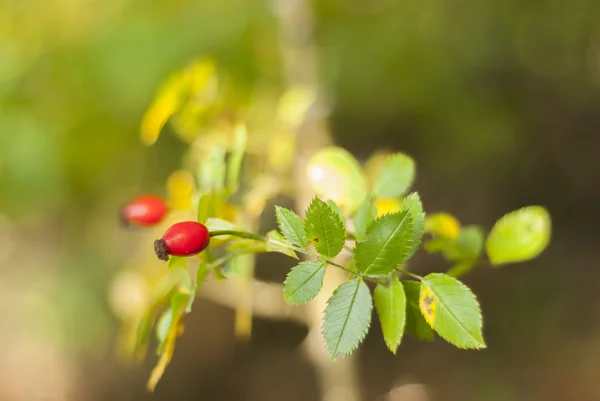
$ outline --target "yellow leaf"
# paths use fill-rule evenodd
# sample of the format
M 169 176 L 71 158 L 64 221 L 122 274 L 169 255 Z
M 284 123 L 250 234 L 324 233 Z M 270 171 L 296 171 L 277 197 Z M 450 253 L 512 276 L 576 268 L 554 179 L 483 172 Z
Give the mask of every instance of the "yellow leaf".
M 446 238 L 455 239 L 459 236 L 461 227 L 459 221 L 453 216 L 449 214 L 445 213 L 434 213 L 426 216 L 425 221 L 425 232 L 426 232 L 441 236 Z
M 433 328 L 435 322 L 437 305 L 437 301 L 434 295 L 431 291 L 427 286 L 423 286 L 422 289 L 419 300 L 419 306 L 422 313 L 425 319 L 429 325 Z
M 400 211 L 402 205 L 402 201 L 398 199 L 390 198 L 384 199 L 376 199 L 373 203 L 377 210 L 377 216 L 379 217 L 389 213 L 394 213 Z
M 170 203 L 174 209 L 188 209 L 191 207 L 195 190 L 195 183 L 194 176 L 189 172 L 185 170 L 177 170 L 170 175 L 167 181 L 167 190 Z
M 174 351 L 176 339 L 180 332 L 179 323 L 181 315 L 176 316 L 178 317 L 173 316 L 173 320 L 177 318 L 177 323 L 172 324 L 167 334 L 164 347 L 157 363 L 151 373 L 147 385 L 148 391 L 153 392 L 157 384 L 162 377 L 167 366 L 170 364 Z
M 216 66 L 212 59 L 204 58 L 195 61 L 182 70 L 176 72 L 168 78 L 159 90 L 152 103 L 142 118 L 140 132 L 142 144 L 149 146 L 155 143 L 159 136 L 161 131 L 168 120 L 188 104 L 190 100 L 194 102 L 190 107 L 205 110 L 205 105 L 214 99 L 217 89 L 215 73 Z
M 144 145 L 149 146 L 155 143 L 159 136 L 162 129 L 170 117 L 179 110 L 183 102 L 182 92 L 187 80 L 187 75 L 183 72 L 178 72 L 171 76 L 161 87 L 152 103 L 142 118 L 141 125 L 141 140 Z

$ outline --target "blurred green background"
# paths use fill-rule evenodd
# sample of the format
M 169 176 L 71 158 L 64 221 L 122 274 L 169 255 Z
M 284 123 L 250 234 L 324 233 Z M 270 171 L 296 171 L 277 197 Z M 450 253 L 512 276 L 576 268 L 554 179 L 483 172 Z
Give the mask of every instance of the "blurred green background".
M 450 211 L 466 224 L 481 223 L 488 229 L 504 213 L 528 204 L 545 204 L 553 217 L 553 242 L 537 260 L 500 269 L 479 269 L 465 279 L 482 301 L 488 350 L 462 352 L 441 341 L 426 344 L 406 339 L 395 357 L 386 350 L 376 324 L 358 355 L 365 400 L 401 399 L 383 395 L 397 384 L 415 383 L 414 393 L 403 393 L 403 400 L 484 401 L 600 401 L 600 301 L 597 297 L 600 207 L 600 2 L 593 0 L 556 1 L 472 0 L 312 0 L 313 30 L 320 82 L 333 107 L 329 121 L 335 141 L 363 160 L 378 147 L 411 153 L 418 165 L 416 186 L 428 211 Z M 151 365 L 136 369 L 122 365 L 116 357 L 118 323 L 106 298 L 112 277 L 130 261 L 132 249 L 138 250 L 140 236 L 119 230 L 116 213 L 123 202 L 143 192 L 163 192 L 167 175 L 179 166 L 185 145 L 167 131 L 153 148 L 140 145 L 139 121 L 162 81 L 171 72 L 198 56 L 209 55 L 248 89 L 259 83 L 283 85 L 277 18 L 268 0 L 0 0 L 0 309 L 4 318 L 0 320 L 0 400 L 318 400 L 316 373 L 296 350 L 306 331 L 291 324 L 257 320 L 251 343 L 239 344 L 233 338 L 233 311 L 204 302 L 190 316 L 171 365 L 154 395 L 145 394 L 144 383 Z M 418 255 L 415 270 L 442 271 L 446 266 L 441 258 Z

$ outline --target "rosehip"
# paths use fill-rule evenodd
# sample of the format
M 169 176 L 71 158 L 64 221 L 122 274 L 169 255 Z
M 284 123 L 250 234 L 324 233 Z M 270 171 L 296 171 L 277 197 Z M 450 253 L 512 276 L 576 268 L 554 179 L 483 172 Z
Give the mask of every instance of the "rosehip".
M 157 257 L 162 260 L 167 261 L 168 255 L 179 256 L 189 256 L 197 254 L 204 250 L 209 245 L 210 239 L 210 235 L 208 229 L 203 225 L 194 221 L 185 221 L 176 223 L 167 230 L 161 239 L 155 241 L 154 246 Z
M 152 195 L 145 195 L 125 205 L 121 210 L 121 221 L 124 226 L 135 225 L 143 227 L 146 227 L 155 225 L 162 221 L 168 212 L 168 206 L 162 198 Z

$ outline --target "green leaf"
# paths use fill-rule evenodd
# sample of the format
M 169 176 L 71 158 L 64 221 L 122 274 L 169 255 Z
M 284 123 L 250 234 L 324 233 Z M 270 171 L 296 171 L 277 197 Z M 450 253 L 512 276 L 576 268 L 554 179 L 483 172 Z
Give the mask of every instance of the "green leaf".
M 164 311 L 158 319 L 156 325 L 155 331 L 156 335 L 159 345 L 164 344 L 168 332 L 171 325 L 173 313 L 170 307 Z
M 308 242 L 303 220 L 298 215 L 291 210 L 279 206 L 275 206 L 275 209 L 278 225 L 283 235 L 290 243 L 295 244 L 303 248 L 307 248 Z
M 382 330 L 385 342 L 389 350 L 395 354 L 403 336 L 406 317 L 406 298 L 403 287 L 397 276 L 393 274 L 391 282 L 388 286 L 381 284 L 377 285 L 374 292 L 374 303 L 379 316 Z
M 229 230 L 238 231 L 249 231 L 244 228 L 238 225 L 226 220 L 218 218 L 208 218 L 204 224 L 210 232 L 217 231 Z M 239 238 L 234 236 L 228 235 L 219 235 L 221 236 L 211 238 L 211 244 L 216 243 L 214 244 L 225 242 L 234 239 Z
M 348 281 L 340 285 L 334 292 L 328 301 L 325 311 L 324 322 L 322 328 L 322 333 L 326 344 L 327 350 L 331 358 L 334 359 L 339 355 L 345 356 L 350 354 L 364 339 L 370 325 L 372 308 L 372 301 L 369 289 L 365 283 L 360 279 L 356 278 Z
M 528 206 L 505 215 L 501 219 L 496 222 L 487 239 L 486 244 L 487 253 L 492 264 L 498 265 L 508 263 L 524 261 L 534 258 L 540 254 L 547 246 L 550 240 L 551 234 L 551 221 L 549 213 L 542 206 Z
M 342 221 L 345 221 L 345 218 L 342 209 L 338 206 L 336 202 L 330 199 L 326 202 L 334 212 L 339 216 Z
M 401 211 L 401 212 L 385 215 L 374 220 L 369 226 L 366 233 L 367 240 L 362 242 L 357 243 L 354 256 L 357 268 L 364 274 L 370 276 L 384 276 L 394 271 L 399 265 L 407 260 L 412 249 L 413 236 L 412 225 L 412 219 L 408 211 Z
M 191 294 L 179 291 L 175 291 L 171 297 L 170 303 L 170 307 L 165 310 L 158 321 L 156 331 L 158 341 L 159 339 L 159 344 L 157 352 L 159 356 L 164 350 L 168 336 L 169 331 L 173 330 L 178 323 L 185 312 L 185 308 L 187 305 Z
M 198 201 L 197 221 L 203 224 L 206 222 L 209 217 L 213 217 L 219 215 L 220 208 L 222 201 L 220 193 L 216 191 L 213 191 L 201 194 Z
M 476 264 L 477 260 L 473 259 L 465 260 L 457 263 L 448 270 L 446 274 L 452 277 L 457 278 L 465 274 L 474 268 Z
M 266 236 L 267 240 L 265 246 L 266 244 L 266 252 L 277 252 L 285 254 L 298 260 L 298 257 L 293 249 L 293 245 L 288 242 L 280 233 L 275 230 L 271 230 L 273 231 L 268 232 Z
M 184 313 L 188 313 L 191 311 L 193 303 L 195 299 L 200 286 L 203 282 L 208 276 L 211 271 L 206 263 L 203 260 L 199 265 L 196 274 L 195 279 L 192 284 L 191 294 L 187 305 Z
M 160 342 L 158 349 L 159 360 L 151 372 L 147 385 L 148 390 L 153 391 L 171 360 L 174 351 L 176 339 L 180 332 L 182 318 L 185 312 L 185 308 L 188 303 L 190 295 L 189 293 L 175 292 L 172 296 L 169 310 L 171 311 L 169 319 L 164 314 L 161 320 L 161 325 L 169 327 L 165 332 L 164 327 L 160 328 L 161 332 L 160 334 L 164 336 Z
M 287 302 L 294 304 L 302 304 L 310 301 L 317 295 L 323 285 L 323 281 L 326 268 L 326 264 L 321 262 L 310 262 L 306 261 L 300 263 L 290 271 L 284 283 L 285 298 Z
M 412 218 L 413 236 L 413 241 L 409 258 L 412 257 L 420 245 L 424 232 L 425 215 L 423 211 L 423 207 L 418 193 L 413 192 L 404 199 L 403 203 L 402 210 L 408 210 Z
M 370 197 L 366 197 L 365 199 L 358 209 L 355 215 L 354 220 L 354 229 L 357 240 L 362 241 L 366 240 L 366 230 L 369 225 L 377 215 L 377 211 L 376 207 L 372 205 Z
M 308 170 L 309 182 L 317 195 L 326 199 L 331 199 L 335 201 L 347 215 L 353 215 L 356 210 L 364 199 L 368 192 L 368 184 L 362 168 L 356 159 L 344 149 L 337 147 L 328 147 L 314 154 L 309 161 L 308 166 Z
M 200 161 L 200 168 L 198 172 L 198 179 L 200 184 L 200 188 L 204 190 L 211 191 L 218 189 L 222 189 L 224 185 L 226 169 L 225 155 L 226 153 L 223 147 L 214 145 L 209 154 Z
M 413 182 L 415 174 L 415 164 L 412 158 L 402 153 L 398 153 L 391 156 L 384 161 L 381 167 L 373 189 L 373 193 L 376 198 L 393 198 L 402 196 L 411 186 Z
M 233 193 L 237 191 L 239 183 L 239 177 L 247 141 L 248 133 L 245 125 L 241 124 L 236 127 L 234 142 L 228 159 L 227 176 L 227 186 L 230 192 Z
M 266 246 L 266 242 L 259 241 L 252 239 L 242 239 L 232 242 L 227 249 L 230 252 L 237 255 L 262 253 L 267 252 Z
M 314 198 L 306 212 L 305 228 L 308 237 L 320 254 L 330 258 L 336 256 L 342 249 L 345 242 L 345 230 L 343 222 L 337 214 L 324 202 L 317 198 Z
M 483 249 L 484 241 L 484 235 L 482 229 L 477 226 L 472 225 L 463 227 L 456 241 L 457 248 L 460 253 L 459 259 L 478 259 Z
M 441 252 L 446 260 L 452 262 L 460 262 L 456 267 L 457 271 L 461 271 L 465 272 L 474 266 L 481 253 L 483 248 L 484 234 L 480 227 L 474 226 L 466 226 L 461 229 L 460 233 L 456 239 L 444 237 L 438 237 L 429 241 L 425 245 L 425 250 L 430 253 Z M 471 266 L 467 267 L 468 263 Z
M 421 312 L 430 326 L 444 339 L 460 348 L 486 348 L 482 335 L 482 317 L 479 305 L 475 296 L 465 285 L 456 279 L 444 274 L 433 273 L 423 277 L 419 301 Z
M 419 303 L 421 283 L 416 281 L 407 280 L 403 282 L 404 291 L 407 299 L 405 332 L 418 339 L 429 342 L 434 340 L 435 336 L 434 332 L 425 319 L 420 309 Z

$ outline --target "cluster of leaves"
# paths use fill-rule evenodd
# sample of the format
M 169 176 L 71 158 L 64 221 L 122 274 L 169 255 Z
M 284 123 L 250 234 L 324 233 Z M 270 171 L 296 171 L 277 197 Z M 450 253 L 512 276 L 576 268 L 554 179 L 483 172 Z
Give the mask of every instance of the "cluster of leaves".
M 325 148 L 313 155 L 308 164 L 307 178 L 316 195 L 302 217 L 287 208 L 276 207 L 275 211 L 280 232 L 273 230 L 262 236 L 245 227 L 256 227 L 267 200 L 289 190 L 289 163 L 294 146 L 291 135 L 314 100 L 314 93 L 308 88 L 292 88 L 279 99 L 274 125 L 259 135 L 247 135 L 246 124 L 222 111 L 223 101 L 228 95 L 211 59 L 201 59 L 172 76 L 161 89 L 142 121 L 142 140 L 147 146 L 155 142 L 167 120 L 172 122 L 176 132 L 182 139 L 190 141 L 190 168 L 173 173 L 167 184 L 171 205 L 180 212 L 179 219 L 196 219 L 213 232 L 220 231 L 227 234 L 212 238 L 209 248 L 195 258 L 171 258 L 167 274 L 157 286 L 145 313 L 139 319 L 135 349 L 141 358 L 146 353 L 152 331 L 157 335 L 159 358 L 147 385 L 153 390 L 173 356 L 176 338 L 182 333 L 184 316 L 189 313 L 202 282 L 211 274 L 218 280 L 234 275 L 244 292 L 244 283 L 252 279 L 254 253 L 279 252 L 300 260 L 285 279 L 283 296 L 290 304 L 303 304 L 312 301 L 322 289 L 327 269 L 341 269 L 347 273 L 347 280 L 337 287 L 328 300 L 324 313 L 322 332 L 327 351 L 333 359 L 349 354 L 364 340 L 371 323 L 373 304 L 377 312 L 387 347 L 395 353 L 405 333 L 426 341 L 432 341 L 436 334 L 459 348 L 483 348 L 482 315 L 476 297 L 458 278 L 480 264 L 485 248 L 491 267 L 531 259 L 544 250 L 550 239 L 550 218 L 545 209 L 538 206 L 524 207 L 499 219 L 486 239 L 482 227 L 462 226 L 456 218 L 446 213 L 425 214 L 418 192 L 409 193 L 417 171 L 413 159 L 405 154 L 375 153 L 363 166 L 347 151 L 338 147 Z M 424 249 L 430 253 L 439 253 L 453 265 L 446 274 L 432 273 L 422 277 L 409 271 L 407 263 L 419 248 L 425 236 Z M 284 133 L 276 141 L 264 133 L 277 131 Z M 252 322 L 246 306 L 241 305 L 239 310 Z

